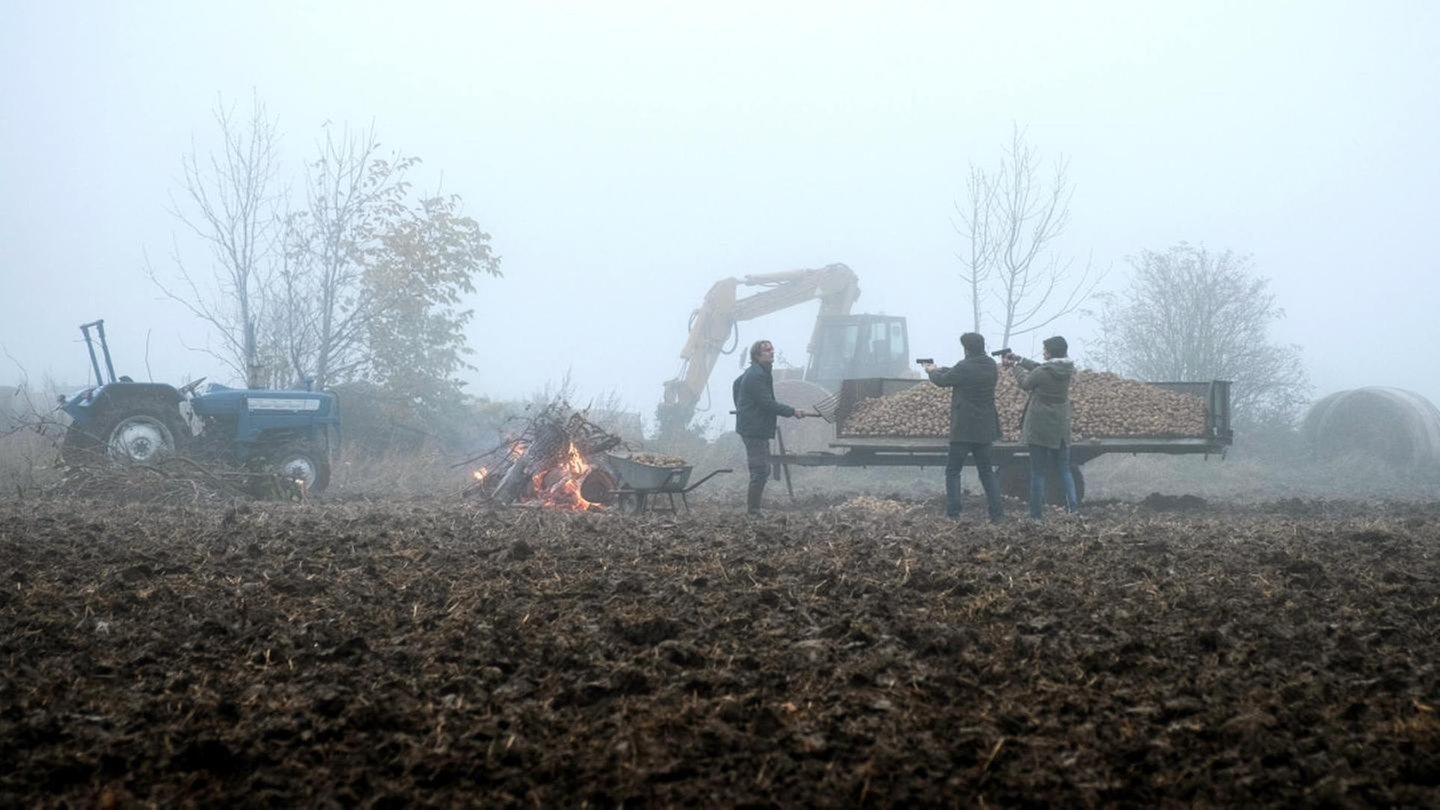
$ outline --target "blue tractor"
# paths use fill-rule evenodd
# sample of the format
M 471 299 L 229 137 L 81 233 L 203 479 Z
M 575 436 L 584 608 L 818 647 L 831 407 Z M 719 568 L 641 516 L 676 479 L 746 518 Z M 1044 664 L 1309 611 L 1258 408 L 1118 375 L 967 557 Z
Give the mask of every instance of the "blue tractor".
M 62 458 L 68 465 L 155 463 L 177 456 L 240 467 L 255 472 L 275 473 L 298 482 L 309 492 L 319 494 L 328 486 L 331 474 L 330 453 L 338 442 L 340 420 L 337 399 L 333 393 L 304 390 L 235 389 L 213 383 L 202 393 L 196 393 L 204 377 L 178 388 L 167 384 L 135 382 L 128 377 L 115 375 L 102 320 L 81 325 L 97 384 L 63 399 L 60 406 L 72 419 L 62 445 Z

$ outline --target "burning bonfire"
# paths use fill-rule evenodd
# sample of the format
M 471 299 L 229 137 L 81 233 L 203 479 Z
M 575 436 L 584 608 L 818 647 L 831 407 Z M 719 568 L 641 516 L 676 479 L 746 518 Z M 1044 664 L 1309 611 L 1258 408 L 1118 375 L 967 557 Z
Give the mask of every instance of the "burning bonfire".
M 611 502 L 619 480 L 607 461 L 604 452 L 623 445 L 622 440 L 589 421 L 585 411 L 574 411 L 564 402 L 558 400 L 549 404 L 528 422 L 522 432 L 486 454 L 470 459 L 467 463 L 485 462 L 471 474 L 474 480 L 465 494 L 483 497 L 497 504 L 523 504 L 580 511 L 598 509 Z

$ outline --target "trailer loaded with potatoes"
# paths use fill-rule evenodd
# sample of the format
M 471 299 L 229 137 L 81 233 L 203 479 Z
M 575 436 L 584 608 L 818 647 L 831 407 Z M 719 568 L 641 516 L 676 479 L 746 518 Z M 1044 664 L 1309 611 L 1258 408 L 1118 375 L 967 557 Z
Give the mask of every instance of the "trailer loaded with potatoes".
M 1197 454 L 1222 456 L 1232 442 L 1229 381 L 1144 383 L 1105 372 L 1078 371 L 1071 384 L 1072 426 L 1071 461 L 1078 495 L 1084 496 L 1083 464 L 1104 454 Z M 775 459 L 778 464 L 802 466 L 944 466 L 947 454 L 951 389 L 914 379 L 869 378 L 844 380 L 827 416 L 833 418 L 836 433 L 829 452 L 781 453 Z M 991 451 L 1005 494 L 1023 496 L 1028 490 L 1028 447 L 1018 441 L 1026 397 L 1009 373 L 1001 373 L 996 393 L 1002 436 Z M 1047 491 L 1059 495 L 1059 486 L 1049 486 Z

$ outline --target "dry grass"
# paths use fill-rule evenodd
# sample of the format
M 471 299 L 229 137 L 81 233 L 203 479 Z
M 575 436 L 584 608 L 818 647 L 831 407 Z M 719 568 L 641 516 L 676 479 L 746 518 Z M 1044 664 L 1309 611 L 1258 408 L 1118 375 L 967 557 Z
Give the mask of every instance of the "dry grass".
M 64 471 L 60 465 L 57 439 L 31 429 L 21 429 L 0 436 L 0 498 L 24 497 L 59 481 Z
M 1288 498 L 1430 500 L 1440 497 L 1440 475 L 1433 471 L 1402 472 L 1374 460 L 1357 459 L 1327 463 L 1282 463 L 1243 458 L 1222 459 L 1193 456 L 1114 456 L 1097 459 L 1084 466 L 1088 500 L 1137 501 L 1152 493 L 1197 495 L 1211 501 L 1264 502 Z M 457 458 L 432 446 L 413 453 L 398 453 L 367 459 L 341 456 L 334 465 L 329 498 L 458 495 L 470 484 L 470 467 L 454 467 Z M 825 468 L 791 468 L 792 482 L 798 500 L 835 499 L 858 495 L 928 499 L 943 496 L 943 471 L 939 468 L 898 467 L 861 469 Z M 57 428 L 23 429 L 0 435 L 0 499 L 24 497 L 56 484 L 64 475 L 59 461 Z M 715 478 L 691 495 L 693 502 L 735 506 L 742 502 L 747 478 L 743 448 L 732 433 L 711 442 L 675 447 L 649 443 L 638 448 L 680 456 L 696 466 L 693 481 L 715 469 L 729 468 L 735 472 Z M 766 492 L 767 501 L 786 499 L 784 482 L 773 480 Z M 973 467 L 961 477 L 967 493 L 979 493 Z
M 424 448 L 414 453 L 396 453 L 374 458 L 337 458 L 333 464 L 331 484 L 325 496 L 330 498 L 359 497 L 374 498 L 390 496 L 445 495 L 457 496 L 472 482 L 470 467 L 453 467 L 456 460 L 432 448 Z
M 1440 480 L 1433 471 L 1402 471 L 1371 459 L 1354 459 L 1326 463 L 1312 462 L 1286 463 L 1253 459 L 1207 459 L 1196 456 L 1114 456 L 1100 457 L 1084 466 L 1088 499 L 1138 500 L 1155 491 L 1165 494 L 1191 494 L 1213 500 L 1252 502 L 1292 498 L 1434 500 L 1440 492 Z

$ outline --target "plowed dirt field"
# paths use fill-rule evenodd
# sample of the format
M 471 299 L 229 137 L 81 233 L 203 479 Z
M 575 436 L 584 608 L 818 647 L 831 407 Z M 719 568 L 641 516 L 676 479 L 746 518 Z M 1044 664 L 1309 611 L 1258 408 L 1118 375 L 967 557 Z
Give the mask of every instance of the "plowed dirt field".
M 455 501 L 182 507 L 48 501 L 0 504 L 0 805 L 620 805 L 1166 805 L 1440 805 L 1440 508 L 1298 503 L 1228 511 L 1202 505 L 1179 514 L 1121 505 L 1093 509 L 1087 522 L 951 524 L 924 508 L 873 503 L 773 514 L 758 521 L 708 508 L 680 517 L 482 511 Z

